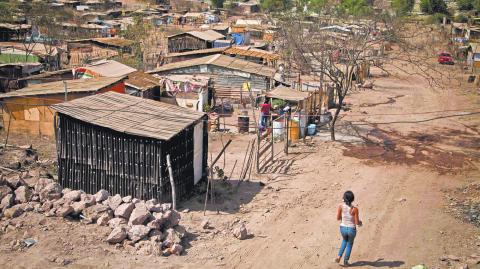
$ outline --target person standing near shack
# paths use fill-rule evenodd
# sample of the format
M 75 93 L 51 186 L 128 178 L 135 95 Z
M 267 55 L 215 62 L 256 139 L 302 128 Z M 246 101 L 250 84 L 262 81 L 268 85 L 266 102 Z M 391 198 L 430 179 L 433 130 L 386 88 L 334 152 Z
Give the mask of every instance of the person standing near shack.
M 269 103 L 267 98 L 261 106 L 260 111 L 260 124 L 262 127 L 262 129 L 267 127 L 268 121 L 269 116 L 270 118 L 270 113 L 272 109 L 271 105 Z

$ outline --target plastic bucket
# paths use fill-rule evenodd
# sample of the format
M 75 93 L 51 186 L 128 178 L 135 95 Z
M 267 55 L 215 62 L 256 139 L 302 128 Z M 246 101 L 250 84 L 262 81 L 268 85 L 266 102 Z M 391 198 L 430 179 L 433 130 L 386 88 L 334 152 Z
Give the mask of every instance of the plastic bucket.
M 273 138 L 276 139 L 283 139 L 285 123 L 283 117 L 273 121 Z
M 309 136 L 311 136 L 315 135 L 316 131 L 316 124 L 310 124 L 309 126 L 308 124 L 308 128 L 307 132 Z

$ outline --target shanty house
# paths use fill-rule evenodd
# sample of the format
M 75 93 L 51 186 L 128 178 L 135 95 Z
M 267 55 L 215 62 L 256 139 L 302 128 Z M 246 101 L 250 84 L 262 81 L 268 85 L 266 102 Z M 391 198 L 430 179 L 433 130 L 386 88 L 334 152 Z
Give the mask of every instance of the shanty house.
M 214 47 L 213 43 L 217 40 L 225 39 L 225 36 L 213 30 L 209 30 L 205 31 L 193 31 L 172 35 L 168 37 L 168 53 L 180 52 L 212 48 Z
M 248 84 L 250 88 L 253 92 L 258 94 L 269 90 L 274 83 L 275 69 L 248 61 L 220 54 L 179 62 L 168 64 L 148 72 L 162 76 L 176 74 L 195 74 L 209 76 L 214 80 L 214 90 L 217 98 L 225 98 L 242 99 L 243 94 L 247 99 L 249 94 L 248 89 L 245 90 L 244 85 Z
M 123 64 L 114 60 L 100 60 L 89 64 L 82 67 L 78 67 L 73 69 L 74 77 L 77 78 L 82 78 L 103 77 L 114 77 L 125 76 L 136 71 L 136 69 Z
M 145 98 L 156 100 L 160 100 L 161 94 L 161 84 L 159 79 L 153 76 L 142 71 L 136 71 L 129 74 L 127 79 L 125 81 L 126 93 L 130 95 Z
M 167 165 L 167 155 L 170 156 L 177 199 L 183 199 L 191 193 L 195 184 L 206 176 L 208 142 L 207 119 L 205 114 L 176 106 L 143 98 L 110 92 L 103 94 L 91 96 L 52 106 L 57 113 L 55 125 L 57 142 L 59 183 L 64 187 L 81 189 L 88 193 L 94 193 L 102 189 L 125 196 L 129 195 L 141 199 L 150 199 L 155 198 L 163 202 L 171 202 L 171 187 Z
M 22 133 L 38 135 L 54 136 L 54 130 L 53 126 L 54 112 L 47 106 L 54 104 L 61 103 L 67 100 L 72 100 L 94 94 L 110 91 L 115 91 L 121 93 L 125 92 L 123 77 L 115 78 L 95 78 L 84 80 L 72 80 L 64 82 L 60 81 L 33 85 L 16 91 L 0 94 L 0 98 L 2 102 L 3 125 L 7 132 L 14 133 Z

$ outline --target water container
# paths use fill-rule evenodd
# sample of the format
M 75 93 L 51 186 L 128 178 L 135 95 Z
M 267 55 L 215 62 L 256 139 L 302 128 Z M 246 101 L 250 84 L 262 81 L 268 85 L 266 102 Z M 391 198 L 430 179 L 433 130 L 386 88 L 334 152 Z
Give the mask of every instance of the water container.
M 308 126 L 308 135 L 311 136 L 315 135 L 316 131 L 316 124 L 311 124 L 309 125 Z
M 292 141 L 298 140 L 299 139 L 300 131 L 299 126 L 299 122 L 294 120 L 290 120 L 288 124 L 288 139 Z
M 307 118 L 304 112 L 303 111 L 299 113 L 301 114 L 295 114 L 292 118 L 299 123 L 300 136 L 298 137 L 302 138 L 305 137 L 305 133 L 307 125 Z
M 273 121 L 273 138 L 276 139 L 283 139 L 285 123 L 283 117 L 281 117 Z
M 247 116 L 238 116 L 238 132 L 241 133 L 248 133 L 249 131 L 249 117 Z

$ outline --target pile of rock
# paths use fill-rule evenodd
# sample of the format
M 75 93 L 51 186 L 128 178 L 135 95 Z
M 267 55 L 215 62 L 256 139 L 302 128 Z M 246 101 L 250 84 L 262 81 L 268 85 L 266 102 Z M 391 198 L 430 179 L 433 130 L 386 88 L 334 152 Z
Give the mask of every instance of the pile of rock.
M 25 212 L 32 211 L 44 214 L 49 217 L 78 218 L 86 224 L 95 223 L 101 226 L 109 226 L 112 230 L 106 241 L 111 244 L 121 244 L 125 247 L 131 247 L 149 249 L 145 252 L 166 255 L 174 254 L 179 255 L 184 251 L 181 242 L 186 233 L 184 228 L 179 226 L 180 214 L 171 208 L 171 204 L 166 203 L 160 204 L 155 199 L 144 201 L 129 196 L 123 197 L 117 194 L 112 196 L 104 189 L 93 195 L 77 190 L 64 189 L 51 178 L 37 178 L 22 174 L 14 176 L 0 178 L 0 216 L 7 219 L 19 217 Z

